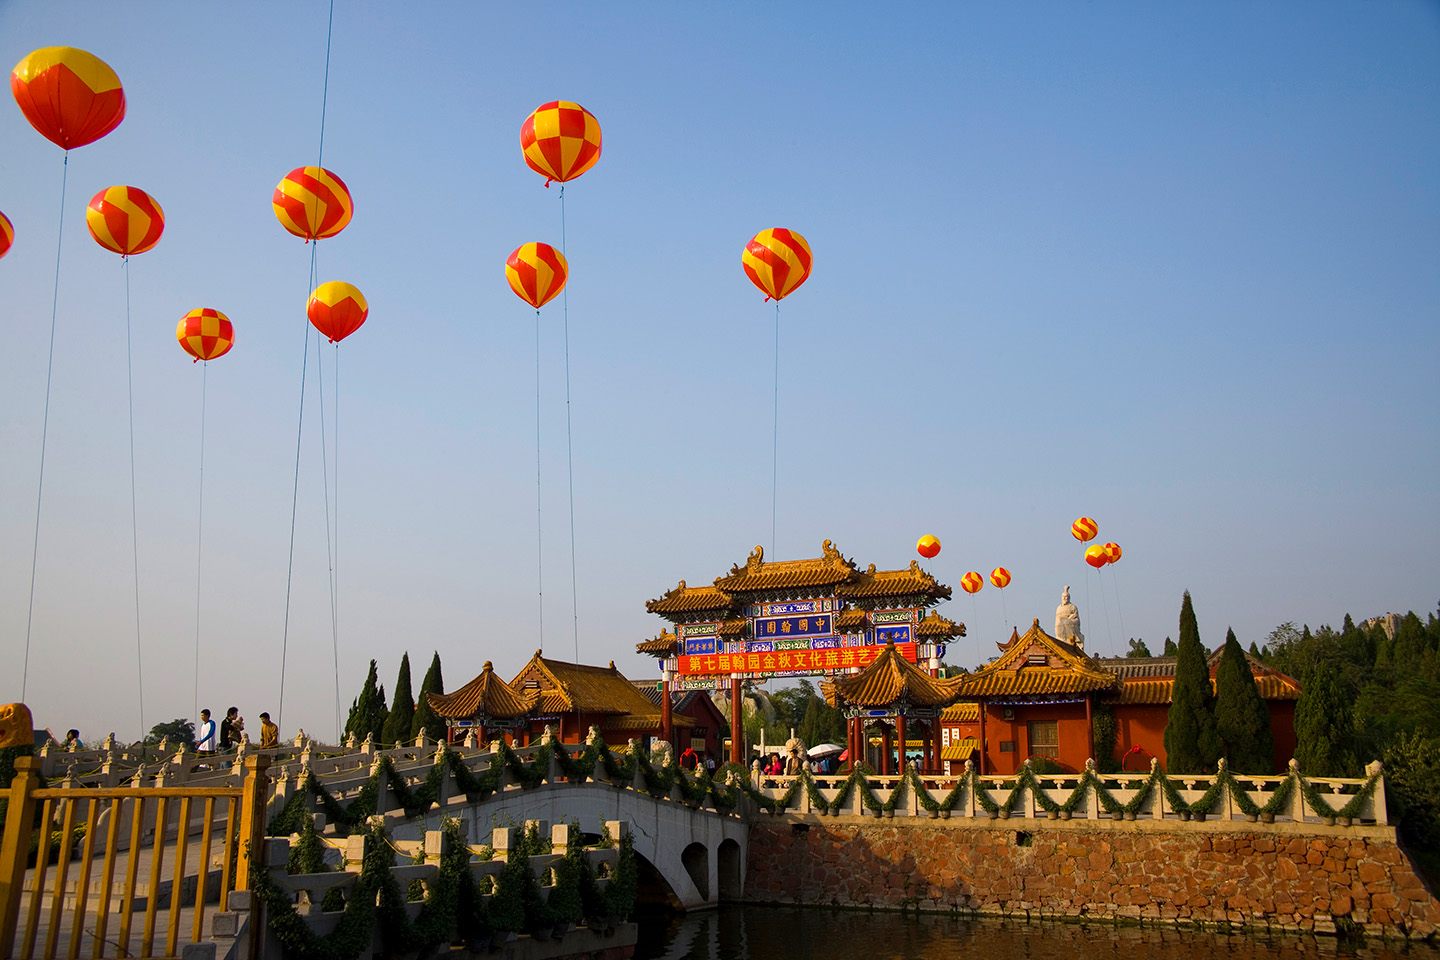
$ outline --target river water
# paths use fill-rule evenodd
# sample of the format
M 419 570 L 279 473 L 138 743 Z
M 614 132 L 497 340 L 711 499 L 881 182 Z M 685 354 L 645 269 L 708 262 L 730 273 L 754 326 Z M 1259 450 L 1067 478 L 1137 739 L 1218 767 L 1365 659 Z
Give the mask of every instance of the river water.
M 677 917 L 642 917 L 635 960 L 892 960 L 1188 960 L 1205 960 L 1216 957 L 1263 960 L 1303 960 L 1334 957 L 1440 959 L 1440 949 L 1427 944 L 1291 935 L 1255 936 L 1097 923 L 1031 922 L 952 918 L 947 916 L 750 906 L 733 906 Z

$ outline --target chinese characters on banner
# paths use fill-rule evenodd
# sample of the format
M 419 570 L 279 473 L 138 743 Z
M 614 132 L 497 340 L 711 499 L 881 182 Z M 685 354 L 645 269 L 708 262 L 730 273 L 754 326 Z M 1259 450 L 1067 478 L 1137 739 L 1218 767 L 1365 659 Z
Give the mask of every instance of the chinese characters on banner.
M 867 667 L 885 648 L 882 644 L 868 646 L 825 649 L 781 650 L 765 652 L 725 653 L 679 657 L 679 673 L 691 675 L 704 674 L 755 673 L 829 673 L 853 667 Z M 917 662 L 916 643 L 897 643 L 895 648 L 911 663 Z

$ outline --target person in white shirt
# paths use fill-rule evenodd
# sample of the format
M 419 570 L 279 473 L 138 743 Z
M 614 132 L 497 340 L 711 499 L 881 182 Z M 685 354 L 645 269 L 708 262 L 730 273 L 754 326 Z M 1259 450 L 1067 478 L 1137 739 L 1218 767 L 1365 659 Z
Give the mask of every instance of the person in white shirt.
M 201 723 L 197 735 L 196 752 L 203 755 L 213 754 L 216 750 L 217 740 L 217 728 L 215 723 L 210 717 L 210 711 L 206 709 L 200 712 Z

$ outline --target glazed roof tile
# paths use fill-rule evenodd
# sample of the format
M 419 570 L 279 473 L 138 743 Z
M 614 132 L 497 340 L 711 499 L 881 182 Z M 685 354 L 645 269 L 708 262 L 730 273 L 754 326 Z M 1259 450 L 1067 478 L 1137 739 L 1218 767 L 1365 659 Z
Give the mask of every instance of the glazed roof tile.
M 979 743 L 978 739 L 962 739 L 941 747 L 941 761 L 964 761 L 970 759 L 972 754 L 978 749 Z
M 477 677 L 454 692 L 447 694 L 425 693 L 433 710 L 440 716 L 454 718 L 465 718 L 481 715 L 492 717 L 512 719 L 525 716 L 533 712 L 540 699 L 539 691 L 517 691 L 494 673 L 492 662 L 486 661 Z
M 652 639 L 644 641 L 636 645 L 636 652 L 659 657 L 666 657 L 675 654 L 681 645 L 678 638 L 667 630 L 662 630 L 661 634 Z
M 646 612 L 663 614 L 690 613 L 712 610 L 728 613 L 734 605 L 734 600 L 730 595 L 713 586 L 689 587 L 684 580 L 680 580 L 677 586 L 667 591 L 660 597 L 646 602 Z
M 1077 646 L 1050 636 L 1041 629 L 1037 618 L 1027 633 L 1006 643 L 999 657 L 963 680 L 962 695 L 968 698 L 984 698 L 1081 693 L 1115 688 L 1119 681 L 1115 673 L 1103 670 Z M 1037 647 L 1045 653 L 1045 664 L 1028 663 L 1029 651 Z M 1051 660 L 1059 660 L 1060 666 L 1053 666 Z
M 744 618 L 733 618 L 721 622 L 718 629 L 719 636 L 732 639 L 745 637 L 748 632 L 748 620 Z
M 892 642 L 868 665 L 857 674 L 839 678 L 831 684 L 827 697 L 834 706 L 842 702 L 857 706 L 876 707 L 895 703 L 902 700 L 917 706 L 946 706 L 953 702 L 966 678 L 936 679 L 908 662 Z
M 919 624 L 916 633 L 918 637 L 937 638 L 954 638 L 967 636 L 965 624 L 952 621 L 932 611 Z
M 519 689 L 524 678 L 539 680 L 542 709 L 548 714 L 575 710 L 589 714 L 629 714 L 642 715 L 655 714 L 658 722 L 656 707 L 615 668 L 613 660 L 607 668 L 546 659 L 538 651 L 510 684 Z
M 979 704 L 973 701 L 967 702 L 962 701 L 947 707 L 942 711 L 941 720 L 945 722 L 972 723 L 977 723 L 979 718 Z
M 868 624 L 866 611 L 854 608 L 848 608 L 835 615 L 833 623 L 836 629 L 842 632 L 859 632 L 865 629 Z
M 734 564 L 729 574 L 716 579 L 713 584 L 721 592 L 733 593 L 804 588 L 839 585 L 850 579 L 855 573 L 854 561 L 844 558 L 828 539 L 822 545 L 823 557 L 810 559 L 765 562 L 762 547 L 756 545 L 743 567 Z
M 1096 662 L 1121 676 L 1122 684 L 1120 690 L 1107 700 L 1111 702 L 1139 704 L 1169 704 L 1172 699 L 1177 657 L 1153 657 L 1149 658 L 1107 658 Z M 1246 651 L 1246 657 L 1255 680 L 1257 688 L 1264 700 L 1298 700 L 1302 691 L 1301 685 L 1294 679 L 1269 666 Z M 1211 677 L 1212 691 L 1215 687 L 1215 675 L 1222 651 L 1218 649 L 1208 655 L 1207 664 Z
M 920 568 L 918 561 L 912 560 L 908 568 L 897 570 L 877 571 L 872 563 L 865 572 L 856 572 L 853 577 L 836 589 L 837 596 L 854 599 L 891 596 L 923 596 L 930 602 L 951 598 L 952 592 L 949 586 L 939 583 L 932 575 Z

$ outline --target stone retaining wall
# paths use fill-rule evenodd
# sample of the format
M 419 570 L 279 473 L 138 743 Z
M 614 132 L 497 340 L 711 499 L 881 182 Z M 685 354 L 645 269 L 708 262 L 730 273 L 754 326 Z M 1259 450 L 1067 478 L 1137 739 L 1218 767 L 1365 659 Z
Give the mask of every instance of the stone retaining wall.
M 1306 830 L 1299 824 L 1261 828 L 1242 823 L 1214 825 L 1133 822 L 1008 820 L 1004 829 L 988 823 L 788 815 L 758 818 L 751 826 L 745 900 L 764 903 L 801 903 L 1050 918 L 1081 917 L 1331 933 L 1352 923 L 1374 936 L 1432 938 L 1440 924 L 1440 907 L 1397 845 L 1392 827 L 1361 827 Z

